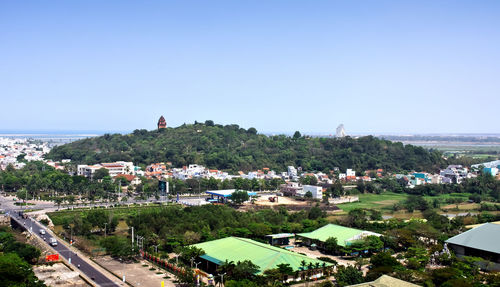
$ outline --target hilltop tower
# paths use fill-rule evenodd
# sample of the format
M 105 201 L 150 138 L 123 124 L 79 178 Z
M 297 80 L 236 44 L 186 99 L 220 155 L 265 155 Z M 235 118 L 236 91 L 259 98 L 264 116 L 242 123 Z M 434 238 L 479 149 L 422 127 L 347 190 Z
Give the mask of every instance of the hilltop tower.
M 345 125 L 341 124 L 337 127 L 336 132 L 336 137 L 345 137 L 346 135 L 345 128 L 344 130 L 344 126 Z
M 167 125 L 164 117 L 162 116 L 161 116 L 158 121 L 157 125 L 158 129 L 166 128 Z

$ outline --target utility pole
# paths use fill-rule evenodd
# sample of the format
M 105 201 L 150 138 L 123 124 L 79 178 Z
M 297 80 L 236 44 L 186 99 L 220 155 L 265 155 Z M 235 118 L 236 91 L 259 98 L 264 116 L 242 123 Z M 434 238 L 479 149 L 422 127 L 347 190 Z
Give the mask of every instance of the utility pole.
M 132 231 L 131 236 L 132 234 L 131 239 L 132 245 L 132 249 L 133 251 L 134 243 L 134 227 L 131 227 Z

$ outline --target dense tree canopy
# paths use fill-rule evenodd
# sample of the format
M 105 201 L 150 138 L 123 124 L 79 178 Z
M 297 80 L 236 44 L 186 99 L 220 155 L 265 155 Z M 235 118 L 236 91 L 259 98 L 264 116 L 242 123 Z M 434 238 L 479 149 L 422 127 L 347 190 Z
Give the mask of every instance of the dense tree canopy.
M 273 233 L 311 231 L 325 224 L 326 220 L 320 213 L 320 217 L 310 216 L 311 211 L 307 212 L 303 211 L 291 213 L 283 208 L 277 211 L 269 209 L 245 212 L 240 212 L 226 206 L 212 205 L 206 205 L 198 207 L 189 207 L 183 208 L 176 206 L 158 209 L 149 209 L 129 216 L 127 224 L 134 227 L 136 234 L 146 237 L 149 243 L 157 239 L 150 239 L 151 236 L 160 240 L 159 250 L 172 251 L 176 246 L 184 245 L 231 236 L 245 237 L 260 240 L 266 235 Z
M 40 251 L 34 247 L 16 240 L 12 233 L 8 232 L 6 228 L 0 228 L 0 286 L 23 286 L 44 287 L 46 285 L 36 277 L 31 267 L 30 263 L 35 263 L 40 255 Z
M 340 138 L 315 138 L 303 136 L 298 133 L 292 137 L 283 135 L 269 136 L 258 134 L 254 128 L 246 130 L 236 125 L 214 125 L 208 121 L 204 124 L 199 123 L 152 131 L 136 130 L 131 134 L 107 134 L 100 137 L 84 139 L 54 148 L 46 157 L 54 160 L 69 159 L 77 163 L 92 163 L 123 160 L 145 165 L 155 162 L 172 162 L 175 167 L 195 163 L 201 164 L 208 167 L 231 171 L 247 171 L 267 167 L 280 171 L 286 170 L 287 165 L 300 166 L 305 170 L 326 171 L 338 167 L 342 170 L 353 168 L 360 171 L 369 169 L 382 168 L 389 171 L 408 170 L 435 170 L 445 163 L 438 151 L 430 152 L 423 148 L 379 139 L 369 136 L 356 139 L 350 137 Z

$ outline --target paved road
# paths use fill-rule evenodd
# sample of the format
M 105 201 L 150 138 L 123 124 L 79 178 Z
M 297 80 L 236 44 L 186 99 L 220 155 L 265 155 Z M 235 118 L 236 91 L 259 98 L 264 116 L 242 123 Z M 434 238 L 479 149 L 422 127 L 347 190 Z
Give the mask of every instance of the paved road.
M 75 266 L 75 269 L 78 268 L 87 276 L 100 286 L 106 287 L 111 286 L 120 286 L 109 279 L 99 271 L 83 260 L 79 257 L 74 252 L 70 250 L 56 238 L 57 242 L 58 242 L 57 246 L 52 246 L 59 254 L 68 260 L 71 264 Z M 38 236 L 48 244 L 49 239 L 52 237 L 49 233 L 45 227 L 39 224 L 34 220 L 30 218 L 25 219 L 20 216 L 17 211 L 11 210 L 6 210 L 16 222 L 20 225 L 25 227 L 28 231 L 32 229 L 32 233 Z M 40 235 L 40 230 L 45 230 L 46 234 L 44 235 Z

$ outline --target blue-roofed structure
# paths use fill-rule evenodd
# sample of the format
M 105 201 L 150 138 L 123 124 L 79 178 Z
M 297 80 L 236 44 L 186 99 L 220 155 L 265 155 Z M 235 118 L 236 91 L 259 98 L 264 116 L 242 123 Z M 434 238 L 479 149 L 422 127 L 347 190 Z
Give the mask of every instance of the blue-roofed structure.
M 218 190 L 206 191 L 207 194 L 211 195 L 211 199 L 207 201 L 214 202 L 218 202 L 225 203 L 237 189 L 228 189 L 226 190 Z M 243 190 L 240 191 L 246 191 L 249 196 L 253 196 L 257 195 L 257 193 Z

